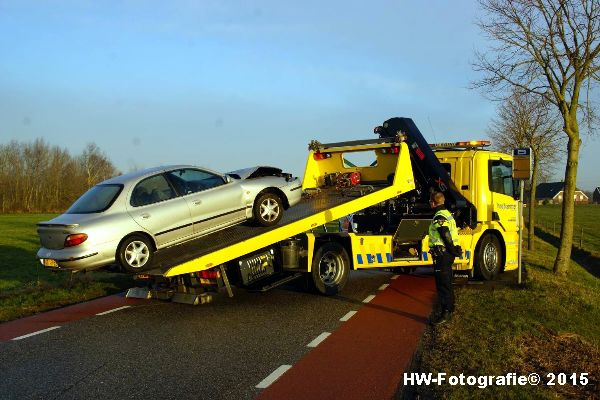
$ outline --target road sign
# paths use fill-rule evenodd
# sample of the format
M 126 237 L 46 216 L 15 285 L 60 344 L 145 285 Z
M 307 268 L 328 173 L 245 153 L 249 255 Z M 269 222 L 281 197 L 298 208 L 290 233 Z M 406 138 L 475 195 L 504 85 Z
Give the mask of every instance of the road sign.
M 513 178 L 523 180 L 530 180 L 531 178 L 533 158 L 531 148 L 515 148 L 513 151 Z

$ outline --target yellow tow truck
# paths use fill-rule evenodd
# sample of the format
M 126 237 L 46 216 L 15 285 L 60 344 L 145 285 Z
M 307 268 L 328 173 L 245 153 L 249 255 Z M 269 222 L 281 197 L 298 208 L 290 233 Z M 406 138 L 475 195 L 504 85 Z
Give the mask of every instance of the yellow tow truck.
M 457 221 L 464 255 L 455 262 L 454 268 L 487 280 L 493 279 L 503 270 L 517 269 L 518 263 L 518 202 L 513 197 L 512 156 L 483 149 L 484 142 L 464 142 L 429 145 L 410 118 L 392 118 L 374 129 L 379 138 L 326 144 L 315 141 L 310 142 L 302 189 L 304 193 L 303 201 L 289 210 L 277 226 L 267 228 L 239 225 L 157 252 L 151 270 L 137 277 L 147 282 L 146 287 L 129 289 L 128 297 L 158 298 L 194 304 L 210 301 L 212 291 L 224 286 L 232 296 L 231 285 L 252 290 L 265 291 L 296 279 L 306 279 L 318 292 L 328 295 L 338 293 L 346 283 L 351 269 L 408 268 L 433 264 L 428 252 L 427 229 L 433 214 L 427 204 L 431 190 L 443 191 L 446 198 L 446 205 Z M 347 231 L 326 229 L 345 219 L 349 222 Z

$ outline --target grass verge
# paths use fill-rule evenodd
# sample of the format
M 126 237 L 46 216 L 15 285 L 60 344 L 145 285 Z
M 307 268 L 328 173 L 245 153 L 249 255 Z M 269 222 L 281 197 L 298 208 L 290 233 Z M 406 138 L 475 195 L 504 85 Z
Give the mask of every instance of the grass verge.
M 586 386 L 560 385 L 490 386 L 484 389 L 471 386 L 432 385 L 405 388 L 400 397 L 411 398 L 418 394 L 423 398 L 444 398 L 453 399 L 476 398 L 552 399 L 557 398 L 597 398 L 600 391 L 600 279 L 577 263 L 572 263 L 570 275 L 565 278 L 555 276 L 551 271 L 557 248 L 537 238 L 537 251 L 524 253 L 524 264 L 527 270 L 527 282 L 522 288 L 514 284 L 501 285 L 467 285 L 457 288 L 457 310 L 451 322 L 436 328 L 427 328 L 416 357 L 412 371 L 430 373 L 444 372 L 450 375 L 505 375 L 510 372 L 527 375 L 536 371 L 544 381 L 547 373 L 589 373 L 589 382 Z
M 53 272 L 44 269 L 35 256 L 39 247 L 39 243 L 36 231 L 36 222 L 50 219 L 55 215 L 43 214 L 11 214 L 9 215 L 0 215 L 0 280 L 0 322 L 8 321 L 66 305 L 106 295 L 120 292 L 127 288 L 132 286 L 132 278 L 126 275 L 102 272 L 72 274 L 68 272 Z

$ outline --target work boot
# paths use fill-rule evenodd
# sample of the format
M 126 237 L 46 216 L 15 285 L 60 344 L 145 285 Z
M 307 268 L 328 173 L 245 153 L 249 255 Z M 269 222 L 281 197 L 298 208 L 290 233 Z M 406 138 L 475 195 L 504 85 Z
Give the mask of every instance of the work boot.
M 441 314 L 430 323 L 434 326 L 438 326 L 441 325 L 450 320 L 452 316 L 452 312 L 449 310 L 443 310 Z

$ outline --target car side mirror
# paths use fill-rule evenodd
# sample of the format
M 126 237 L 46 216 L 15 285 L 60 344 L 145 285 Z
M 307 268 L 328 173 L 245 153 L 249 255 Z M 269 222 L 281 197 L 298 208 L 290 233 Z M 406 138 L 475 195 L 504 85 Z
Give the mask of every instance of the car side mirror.
M 230 183 L 233 182 L 233 178 L 228 175 L 227 176 L 226 174 L 224 178 L 226 183 Z

